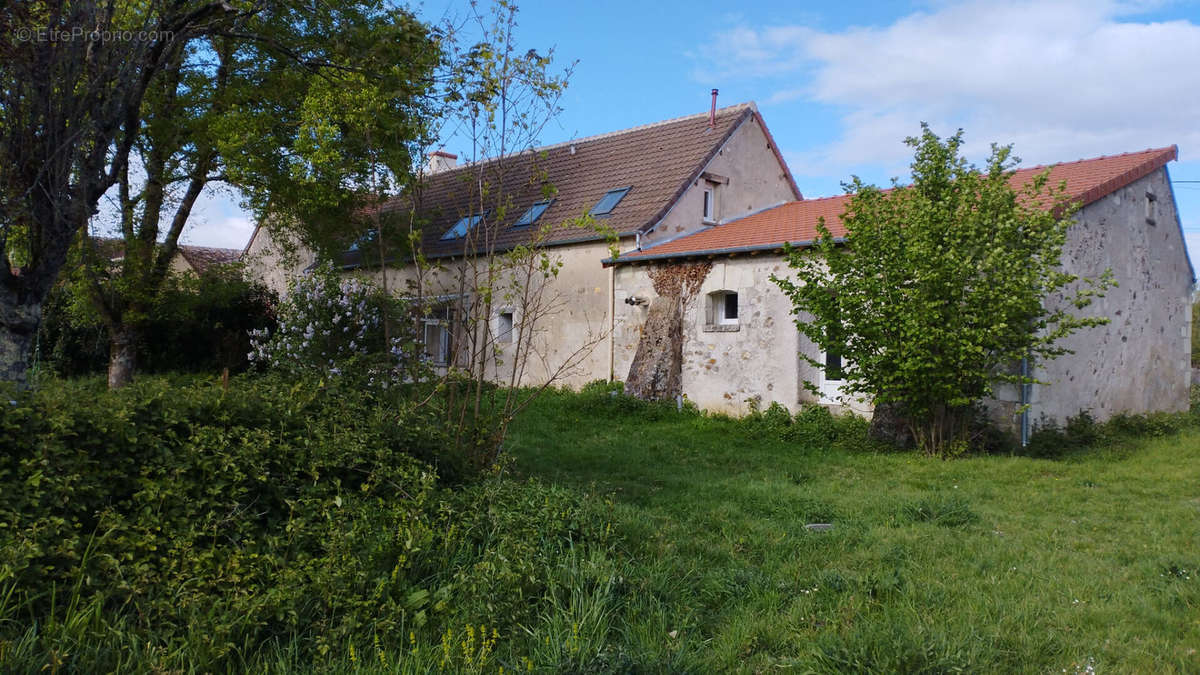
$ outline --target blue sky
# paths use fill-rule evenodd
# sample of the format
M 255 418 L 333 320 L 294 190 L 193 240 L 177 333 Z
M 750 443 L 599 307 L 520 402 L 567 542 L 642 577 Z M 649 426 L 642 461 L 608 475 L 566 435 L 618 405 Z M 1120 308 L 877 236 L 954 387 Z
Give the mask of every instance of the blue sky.
M 806 198 L 840 194 L 840 183 L 853 174 L 878 184 L 906 175 L 910 152 L 901 142 L 926 120 L 942 136 L 964 128 L 969 157 L 982 163 L 991 142 L 1012 143 L 1023 167 L 1178 144 L 1181 160 L 1168 166 L 1173 181 L 1200 181 L 1200 4 L 1193 2 L 1114 2 L 1081 0 L 1022 2 L 866 2 L 826 3 L 768 2 L 739 3 L 688 1 L 573 3 L 528 0 L 520 3 L 518 42 L 545 54 L 553 46 L 557 63 L 577 62 L 558 117 L 542 133 L 544 145 L 708 110 L 711 88 L 720 89 L 719 106 L 755 100 Z M 236 247 L 244 245 L 253 226 L 232 195 L 210 195 L 186 239 L 189 243 Z M 1173 186 L 1190 250 L 1200 253 L 1200 182 Z M 430 21 L 466 12 L 464 3 L 428 0 L 417 12 Z M 445 149 L 458 151 L 450 138 Z

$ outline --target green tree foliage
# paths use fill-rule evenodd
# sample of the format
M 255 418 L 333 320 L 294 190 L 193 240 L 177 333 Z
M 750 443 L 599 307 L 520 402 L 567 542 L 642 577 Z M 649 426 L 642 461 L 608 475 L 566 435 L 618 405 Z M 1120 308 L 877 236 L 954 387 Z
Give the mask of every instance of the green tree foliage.
M 241 265 L 219 265 L 202 272 L 169 276 L 147 308 L 148 317 L 141 325 L 135 346 L 140 371 L 149 373 L 182 372 L 220 373 L 225 367 L 236 373 L 247 367 L 251 330 L 267 330 L 274 326 L 276 295 L 260 282 L 246 279 Z M 79 292 L 85 285 L 78 282 L 59 284 L 47 299 L 37 345 L 37 367 L 61 376 L 73 377 L 104 372 L 109 362 L 110 342 L 107 328 L 97 313 L 90 297 Z
M 38 1 L 0 4 L 0 24 L 7 32 L 0 44 L 0 378 L 24 383 L 43 302 L 54 286 L 75 236 L 95 213 L 102 197 L 128 171 L 131 153 L 142 128 L 142 104 L 155 81 L 171 71 L 186 43 L 231 30 L 259 10 L 256 3 L 191 0 L 147 0 L 142 2 Z
M 798 329 L 826 351 L 841 355 L 846 395 L 898 406 L 920 448 L 942 457 L 965 448 L 973 404 L 992 394 L 996 382 L 1031 382 L 1013 367 L 1024 358 L 1051 359 L 1067 351 L 1057 343 L 1076 330 L 1105 323 L 1108 319 L 1076 316 L 1069 310 L 1084 308 L 1109 285 L 1108 275 L 1093 281 L 1063 272 L 1059 264 L 1072 209 L 1063 187 L 1048 184 L 1048 171 L 1015 188 L 1009 180 L 1016 162 L 1009 147 L 994 146 L 985 168 L 980 171 L 961 156 L 962 130 L 943 141 L 923 124 L 921 136 L 905 140 L 915 150 L 911 185 L 882 190 L 854 178 L 847 188 L 852 195 L 842 219 L 847 231 L 844 243 L 836 240 L 822 222 L 818 241 L 811 249 L 789 250 L 787 257 L 795 277 L 774 279 L 794 304 Z M 807 359 L 818 369 L 826 365 Z
M 125 244 L 118 265 L 88 238 L 86 287 L 110 337 L 109 386 L 123 386 L 133 377 L 139 336 L 150 320 L 149 311 L 168 275 L 171 260 L 198 197 L 208 186 L 227 184 L 243 189 L 262 215 L 270 205 L 276 223 L 303 224 L 301 241 L 320 248 L 351 235 L 367 201 L 366 189 L 374 181 L 403 178 L 412 172 L 412 146 L 423 138 L 432 70 L 440 60 L 439 48 L 428 28 L 409 13 L 380 0 L 360 0 L 348 3 L 269 3 L 231 22 L 229 30 L 189 41 L 171 53 L 169 65 L 148 87 L 131 152 L 138 171 L 121 170 L 117 179 L 118 231 Z

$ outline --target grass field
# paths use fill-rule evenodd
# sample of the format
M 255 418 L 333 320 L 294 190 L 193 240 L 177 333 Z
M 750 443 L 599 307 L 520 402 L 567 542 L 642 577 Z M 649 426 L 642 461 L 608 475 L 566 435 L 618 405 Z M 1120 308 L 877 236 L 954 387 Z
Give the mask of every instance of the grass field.
M 618 547 L 591 589 L 578 589 L 566 613 L 572 617 L 574 662 L 580 670 L 606 671 L 1033 672 L 1200 672 L 1200 431 L 1193 429 L 1164 437 L 1112 440 L 1052 460 L 1021 457 L 971 457 L 944 462 L 910 453 L 860 452 L 805 446 L 738 421 L 634 405 L 623 400 L 553 394 L 542 399 L 514 425 L 507 444 L 518 476 L 534 476 L 609 500 Z M 805 528 L 811 523 L 830 523 L 828 532 Z

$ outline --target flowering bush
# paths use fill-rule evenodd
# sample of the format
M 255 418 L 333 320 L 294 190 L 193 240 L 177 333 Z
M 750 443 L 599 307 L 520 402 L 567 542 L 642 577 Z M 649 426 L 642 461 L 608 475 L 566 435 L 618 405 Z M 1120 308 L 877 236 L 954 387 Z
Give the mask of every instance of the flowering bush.
M 389 382 L 412 377 L 411 369 L 419 365 L 418 346 L 407 321 L 393 321 L 391 339 L 385 339 L 384 316 L 396 317 L 407 316 L 405 302 L 386 296 L 372 284 L 356 278 L 341 278 L 328 266 L 291 283 L 288 294 L 278 308 L 276 329 L 273 334 L 264 329 L 251 332 L 251 350 L 248 356 L 253 363 L 294 375 L 312 375 L 337 376 L 352 372 L 366 375 L 371 382 L 386 386 Z

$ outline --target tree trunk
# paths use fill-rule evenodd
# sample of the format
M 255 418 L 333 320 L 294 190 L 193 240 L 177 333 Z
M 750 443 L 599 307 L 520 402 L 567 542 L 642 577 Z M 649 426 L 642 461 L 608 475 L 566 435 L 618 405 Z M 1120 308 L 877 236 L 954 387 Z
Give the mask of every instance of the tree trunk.
M 868 433 L 871 438 L 885 442 L 902 449 L 912 448 L 916 443 L 908 421 L 901 413 L 902 406 L 895 403 L 880 403 L 875 405 Z
M 682 365 L 682 302 L 678 295 L 654 298 L 650 306 L 647 319 L 643 327 L 638 346 L 625 383 L 625 393 L 644 400 L 670 400 L 682 393 L 681 369 Z
M 137 333 L 131 326 L 118 326 L 110 337 L 110 357 L 108 369 L 108 389 L 117 389 L 129 384 L 132 380 L 136 359 Z
M 27 386 L 32 357 L 33 344 L 40 324 L 42 305 L 40 299 L 34 299 L 33 294 L 18 294 L 7 288 L 0 291 L 0 380 L 14 382 L 20 389 Z

